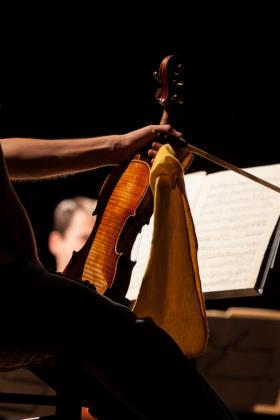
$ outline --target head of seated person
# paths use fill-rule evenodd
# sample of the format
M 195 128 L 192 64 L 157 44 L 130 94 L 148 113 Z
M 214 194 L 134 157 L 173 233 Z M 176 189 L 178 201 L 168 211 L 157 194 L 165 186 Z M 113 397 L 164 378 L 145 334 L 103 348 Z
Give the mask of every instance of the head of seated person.
M 60 202 L 56 207 L 54 211 L 54 216 L 53 229 L 49 236 L 49 249 L 55 258 L 56 264 L 56 269 L 59 273 L 63 271 L 71 258 L 73 251 L 79 251 L 85 243 L 93 229 L 96 217 L 92 214 L 96 206 L 96 200 L 91 198 L 78 196 L 73 198 L 66 199 Z

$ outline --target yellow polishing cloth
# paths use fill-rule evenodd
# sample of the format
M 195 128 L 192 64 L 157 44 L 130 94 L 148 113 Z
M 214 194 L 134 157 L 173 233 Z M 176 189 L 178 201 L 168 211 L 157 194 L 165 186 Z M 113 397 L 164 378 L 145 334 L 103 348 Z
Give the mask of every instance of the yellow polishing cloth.
M 147 268 L 143 280 L 138 297 L 133 310 L 138 317 L 150 317 L 174 339 L 185 354 L 191 357 L 197 356 L 205 351 L 208 337 L 208 331 L 207 320 L 197 260 L 197 241 L 193 222 L 185 190 L 184 177 L 184 171 L 189 167 L 193 157 L 189 152 L 185 155 L 182 165 L 177 157 L 176 151 L 168 144 L 161 147 L 157 155 L 151 170 L 150 184 L 154 197 L 154 226 L 151 250 Z

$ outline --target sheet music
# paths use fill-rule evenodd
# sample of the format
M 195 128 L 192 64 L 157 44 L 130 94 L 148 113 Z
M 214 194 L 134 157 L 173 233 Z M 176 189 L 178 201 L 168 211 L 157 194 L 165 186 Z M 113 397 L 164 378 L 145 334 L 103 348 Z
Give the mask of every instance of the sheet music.
M 280 214 L 280 194 L 250 180 L 230 171 L 221 171 L 205 176 L 206 172 L 201 172 L 185 175 L 186 190 L 195 226 L 199 246 L 198 259 L 203 292 L 206 293 L 218 291 L 250 289 L 254 287 L 262 260 L 271 235 Z M 137 261 L 133 270 L 127 298 L 133 300 L 137 298 L 140 287 L 149 258 L 152 236 L 153 218 L 151 218 L 150 224 L 143 227 L 135 242 L 131 256 L 133 260 Z M 244 169 L 247 171 L 276 185 L 280 186 L 280 164 Z
M 199 197 L 199 201 L 193 214 L 199 246 L 198 256 L 203 292 L 211 292 L 217 290 L 240 290 L 254 287 L 262 260 L 270 238 L 280 213 L 280 194 L 230 171 L 224 171 L 207 176 Z M 247 171 L 276 185 L 280 185 L 280 165 L 271 165 L 262 167 L 246 168 Z

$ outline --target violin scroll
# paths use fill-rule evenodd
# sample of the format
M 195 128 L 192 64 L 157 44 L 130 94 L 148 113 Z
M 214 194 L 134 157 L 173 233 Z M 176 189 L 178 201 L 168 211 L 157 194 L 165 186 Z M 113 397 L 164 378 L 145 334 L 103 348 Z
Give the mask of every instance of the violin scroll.
M 153 73 L 155 79 L 160 85 L 155 94 L 157 100 L 164 109 L 163 116 L 161 121 L 162 125 L 168 122 L 170 113 L 176 105 L 180 105 L 184 103 L 183 97 L 184 79 L 184 65 L 180 56 L 174 55 L 170 55 L 165 57 L 161 63 L 159 70 Z

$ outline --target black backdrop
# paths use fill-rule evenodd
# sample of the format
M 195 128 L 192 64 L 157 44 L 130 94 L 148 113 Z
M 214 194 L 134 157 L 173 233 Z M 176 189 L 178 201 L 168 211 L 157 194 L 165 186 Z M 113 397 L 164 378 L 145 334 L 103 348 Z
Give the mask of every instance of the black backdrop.
M 70 5 L 60 15 L 57 9 L 37 12 L 33 4 L 29 18 L 16 7 L 8 24 L 3 13 L 0 27 L 4 29 L 1 39 L 0 72 L 0 138 L 13 136 L 46 138 L 81 137 L 124 132 L 159 121 L 162 112 L 154 97 L 156 85 L 151 75 L 165 55 L 177 53 L 183 55 L 186 65 L 185 103 L 182 113 L 181 127 L 185 136 L 194 144 L 241 167 L 279 163 L 280 150 L 279 77 L 279 31 L 278 12 L 262 5 L 245 12 L 244 7 L 228 4 L 228 11 L 220 5 L 201 6 L 195 14 L 173 2 L 165 7 L 161 4 L 152 16 L 150 7 L 144 11 L 144 5 L 135 3 L 132 8 L 126 5 L 123 11 L 119 2 L 114 9 L 106 3 L 107 10 L 101 14 L 92 3 L 90 11 L 82 13 L 74 2 L 73 16 L 69 16 Z M 38 243 L 40 256 L 47 266 L 54 267 L 54 262 L 48 251 L 47 239 L 52 223 L 52 211 L 57 202 L 66 197 L 78 195 L 96 196 L 109 169 L 102 168 L 94 171 L 57 180 L 15 183 L 15 187 L 30 216 Z M 229 306 L 260 306 L 280 309 L 279 298 L 280 289 L 278 256 L 277 268 L 270 273 L 263 297 L 206 302 L 208 308 L 225 308 Z M 219 168 L 197 157 L 190 170 L 214 171 Z M 254 418 L 248 415 L 241 418 Z
M 280 128 L 279 105 L 279 65 L 277 55 L 278 35 L 273 25 L 264 28 L 256 22 L 255 28 L 248 27 L 246 21 L 242 31 L 238 24 L 228 27 L 226 21 L 218 29 L 209 24 L 204 33 L 189 31 L 187 26 L 181 25 L 164 36 L 156 29 L 145 33 L 130 29 L 123 35 L 111 30 L 109 38 L 103 33 L 96 35 L 91 29 L 56 31 L 54 37 L 51 25 L 39 30 L 22 33 L 13 42 L 6 33 L 5 51 L 2 55 L 0 130 L 0 137 L 39 137 L 43 138 L 84 137 L 128 131 L 147 124 L 159 122 L 162 110 L 153 96 L 157 87 L 152 75 L 165 55 L 174 53 L 183 55 L 186 66 L 185 103 L 181 112 L 183 116 L 180 127 L 193 144 L 235 164 L 244 167 L 279 162 L 279 142 Z M 47 238 L 52 222 L 52 211 L 56 203 L 63 198 L 76 195 L 96 196 L 109 169 L 102 168 L 97 170 L 57 180 L 15 183 L 15 186 L 31 218 L 39 246 L 41 258 L 47 266 L 53 266 L 53 261 L 47 249 Z M 197 157 L 191 170 L 203 169 L 210 171 L 219 169 Z

